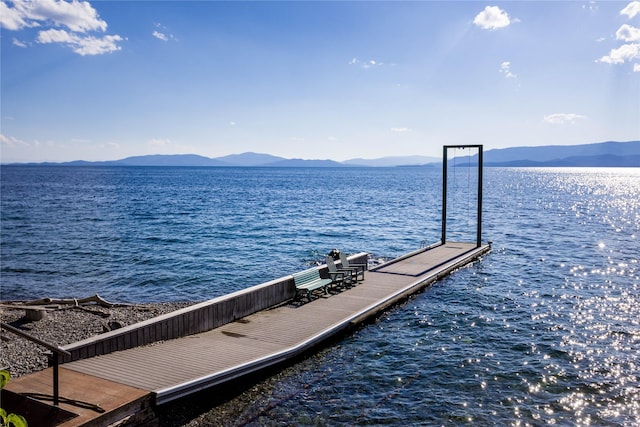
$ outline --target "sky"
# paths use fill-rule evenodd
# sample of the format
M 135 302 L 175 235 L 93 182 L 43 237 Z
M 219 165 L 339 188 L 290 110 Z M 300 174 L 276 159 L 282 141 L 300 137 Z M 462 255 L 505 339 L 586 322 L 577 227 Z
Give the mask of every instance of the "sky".
M 113 160 L 148 154 L 198 154 L 209 158 L 254 151 L 289 158 L 344 160 L 408 155 L 441 156 L 442 145 L 483 144 L 485 149 L 519 146 L 568 145 L 599 142 L 640 140 L 640 1 L 467 1 L 122 1 L 0 0 L 1 55 L 0 70 L 0 159 L 1 163 L 85 160 Z

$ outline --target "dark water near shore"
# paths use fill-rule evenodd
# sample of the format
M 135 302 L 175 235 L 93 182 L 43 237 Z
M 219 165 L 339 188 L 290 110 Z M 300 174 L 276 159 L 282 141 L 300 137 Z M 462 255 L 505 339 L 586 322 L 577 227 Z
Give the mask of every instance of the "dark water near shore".
M 484 239 L 493 241 L 493 251 L 481 261 L 450 276 L 327 349 L 280 374 L 255 400 L 234 409 L 233 420 L 250 420 L 249 425 L 547 425 L 636 425 L 640 423 L 640 169 L 504 169 L 490 168 L 485 170 Z M 100 295 L 115 301 L 203 300 L 300 270 L 335 247 L 347 252 L 369 251 L 377 256 L 394 257 L 440 239 L 440 170 L 420 168 L 340 169 L 1 167 L 1 299 Z M 452 194 L 450 239 L 474 240 L 473 198 L 468 194 L 474 183 L 466 170 L 460 170 L 450 179 Z

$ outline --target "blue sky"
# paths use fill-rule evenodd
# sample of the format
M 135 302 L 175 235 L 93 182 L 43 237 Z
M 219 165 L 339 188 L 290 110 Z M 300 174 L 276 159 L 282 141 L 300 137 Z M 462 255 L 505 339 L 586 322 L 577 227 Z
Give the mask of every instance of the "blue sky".
M 135 155 L 192 153 L 213 157 L 252 151 L 292 158 L 343 160 L 408 155 L 440 156 L 442 144 L 484 144 L 485 148 L 639 140 L 640 136 L 640 1 L 493 2 L 381 1 L 257 1 L 34 1 L 1 1 L 1 162 L 92 160 L 113 160 Z

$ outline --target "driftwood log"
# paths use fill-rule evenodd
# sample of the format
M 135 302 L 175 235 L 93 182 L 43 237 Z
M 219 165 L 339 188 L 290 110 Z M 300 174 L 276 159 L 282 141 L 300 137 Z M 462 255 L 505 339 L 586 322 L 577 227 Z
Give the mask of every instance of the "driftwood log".
M 96 305 L 107 308 L 130 306 L 129 304 L 112 303 L 105 300 L 97 294 L 89 297 L 79 299 L 73 298 L 64 299 L 50 298 L 44 298 L 27 301 L 13 301 L 0 304 L 0 308 L 17 309 L 25 309 L 25 320 L 34 321 L 40 320 L 46 317 L 47 310 L 55 310 L 78 309 L 105 317 L 110 315 L 96 310 L 91 310 L 86 306 Z
M 106 308 L 127 306 L 130 304 L 124 304 L 112 303 L 105 300 L 97 294 L 89 297 L 79 299 L 73 298 L 67 299 L 45 298 L 35 300 L 27 301 L 22 302 L 23 305 L 74 305 L 76 306 L 92 304 L 96 304 Z

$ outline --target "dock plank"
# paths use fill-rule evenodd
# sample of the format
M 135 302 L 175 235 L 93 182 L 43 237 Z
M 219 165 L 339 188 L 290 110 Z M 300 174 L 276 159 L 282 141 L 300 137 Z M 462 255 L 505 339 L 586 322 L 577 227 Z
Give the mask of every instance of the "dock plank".
M 100 413 L 93 409 L 80 407 L 61 400 L 60 407 L 76 415 L 75 417 L 64 423 L 64 427 L 72 427 L 81 426 L 91 421 L 97 423 L 94 425 L 107 425 L 127 414 L 137 412 L 142 405 L 151 405 L 151 395 L 149 391 L 132 387 L 116 382 L 59 367 L 60 381 L 60 397 L 88 403 L 102 408 L 104 412 Z M 53 379 L 52 367 L 33 374 L 13 379 L 5 386 L 7 390 L 18 394 L 41 393 L 47 395 L 51 395 Z
M 352 323 L 377 312 L 381 308 L 457 265 L 466 263 L 487 251 L 488 247 L 477 248 L 473 243 L 447 243 L 368 271 L 364 281 L 337 294 L 318 298 L 302 306 L 287 305 L 255 313 L 242 319 L 203 333 L 64 364 L 65 368 L 154 393 L 159 404 L 202 388 L 280 361 L 299 353 L 325 338 L 346 328 Z

